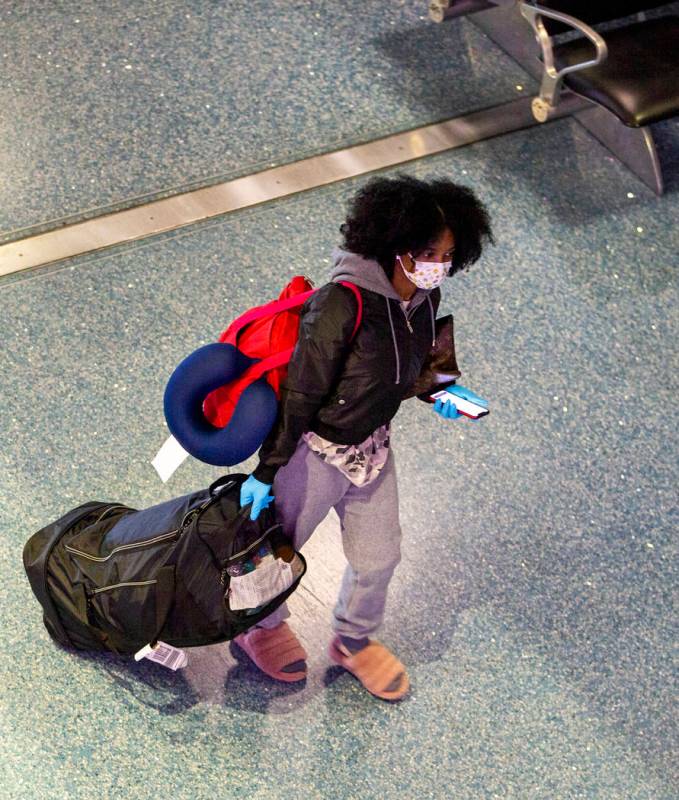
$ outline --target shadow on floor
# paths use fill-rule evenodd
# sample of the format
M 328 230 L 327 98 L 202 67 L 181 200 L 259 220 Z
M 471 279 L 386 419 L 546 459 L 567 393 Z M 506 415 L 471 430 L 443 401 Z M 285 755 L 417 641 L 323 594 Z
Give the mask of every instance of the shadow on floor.
M 287 683 L 273 679 L 264 674 L 237 645 L 229 642 L 229 651 L 237 663 L 227 672 L 224 694 L 224 705 L 238 711 L 249 711 L 261 714 L 277 714 L 294 712 L 310 700 L 308 693 L 303 694 L 309 681 L 305 680 Z M 288 700 L 284 707 L 280 700 Z
M 174 672 L 144 660 L 137 662 L 131 657 L 117 656 L 107 653 L 103 654 L 75 653 L 69 650 L 69 654 L 87 662 L 107 680 L 116 685 L 121 691 L 121 701 L 126 702 L 130 700 L 154 710 L 161 714 L 170 716 L 184 713 L 199 703 L 201 699 L 187 681 L 181 670 Z

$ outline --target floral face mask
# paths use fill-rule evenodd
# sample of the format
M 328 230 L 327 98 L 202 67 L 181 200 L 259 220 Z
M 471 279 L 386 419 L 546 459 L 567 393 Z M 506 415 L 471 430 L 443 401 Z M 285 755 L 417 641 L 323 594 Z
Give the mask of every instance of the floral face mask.
M 441 284 L 447 275 L 452 265 L 452 261 L 442 262 L 427 262 L 415 260 L 410 252 L 409 254 L 415 265 L 413 273 L 406 270 L 400 256 L 397 256 L 403 271 L 406 277 L 419 288 L 429 290 L 436 288 Z

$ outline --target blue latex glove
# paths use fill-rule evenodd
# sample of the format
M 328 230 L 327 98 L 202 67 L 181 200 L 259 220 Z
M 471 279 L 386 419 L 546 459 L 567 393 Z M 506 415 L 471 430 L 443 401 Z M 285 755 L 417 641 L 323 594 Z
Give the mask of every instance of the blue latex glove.
M 252 474 L 243 483 L 241 487 L 240 498 L 241 508 L 250 503 L 252 503 L 250 518 L 253 522 L 257 519 L 263 508 L 266 508 L 275 498 L 268 493 L 272 485 L 258 481 Z
M 464 416 L 457 411 L 457 408 L 452 401 L 447 401 L 443 402 L 441 398 L 435 400 L 433 411 L 446 419 L 455 419 Z

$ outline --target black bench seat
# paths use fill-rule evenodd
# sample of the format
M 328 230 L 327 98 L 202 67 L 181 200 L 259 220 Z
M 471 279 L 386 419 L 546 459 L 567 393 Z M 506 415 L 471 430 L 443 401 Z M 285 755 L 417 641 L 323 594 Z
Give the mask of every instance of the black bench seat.
M 666 16 L 607 31 L 603 34 L 608 48 L 608 57 L 598 65 L 565 75 L 564 83 L 567 88 L 608 109 L 625 124 L 632 127 L 641 127 L 679 114 L 679 16 Z M 579 39 L 553 47 L 555 65 L 558 70 L 592 59 L 593 45 L 586 39 Z

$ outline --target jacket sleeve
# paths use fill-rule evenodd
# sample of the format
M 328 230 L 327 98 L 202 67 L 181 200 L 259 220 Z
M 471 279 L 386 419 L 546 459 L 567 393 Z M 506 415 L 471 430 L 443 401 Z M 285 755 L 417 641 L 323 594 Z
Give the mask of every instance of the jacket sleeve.
M 351 290 L 338 284 L 329 283 L 322 287 L 308 299 L 302 308 L 298 339 L 289 364 L 287 377 L 282 385 L 277 420 L 259 450 L 259 463 L 253 472 L 254 478 L 270 485 L 277 470 L 290 460 L 302 434 L 308 430 L 315 415 L 333 389 L 340 375 L 349 349 L 358 311 L 357 302 Z

